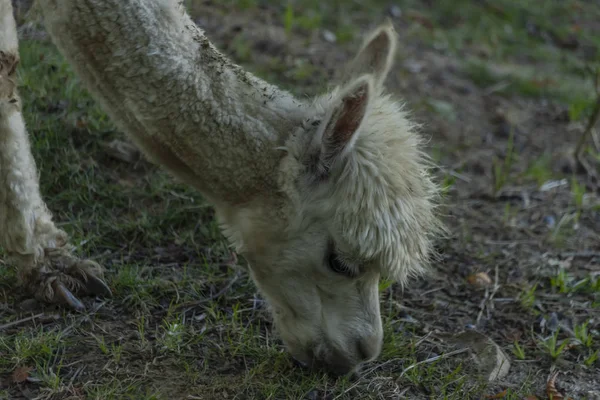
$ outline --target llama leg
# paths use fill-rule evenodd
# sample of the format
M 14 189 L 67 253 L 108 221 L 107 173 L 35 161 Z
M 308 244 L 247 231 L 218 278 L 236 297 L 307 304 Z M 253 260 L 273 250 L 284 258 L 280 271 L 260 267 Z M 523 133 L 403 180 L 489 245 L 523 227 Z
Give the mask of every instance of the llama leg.
M 82 304 L 72 293 L 110 294 L 110 290 L 102 280 L 102 268 L 94 262 L 81 260 L 71 254 L 66 233 L 55 226 L 50 213 L 42 199 L 39 189 L 38 176 L 21 110 L 21 103 L 16 86 L 16 70 L 19 60 L 17 34 L 10 0 L 0 0 L 0 245 L 17 268 L 19 279 L 36 298 L 45 302 L 59 302 L 66 303 L 77 309 L 83 308 Z

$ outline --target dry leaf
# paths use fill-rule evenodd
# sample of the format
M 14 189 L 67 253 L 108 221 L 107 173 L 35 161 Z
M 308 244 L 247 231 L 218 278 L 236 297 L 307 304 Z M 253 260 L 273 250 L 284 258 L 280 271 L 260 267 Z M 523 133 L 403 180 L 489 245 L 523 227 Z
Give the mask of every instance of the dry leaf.
M 533 395 L 530 395 L 526 397 L 522 400 L 539 400 L 537 396 Z
M 13 382 L 17 383 L 21 383 L 25 381 L 26 381 L 29 376 L 29 373 L 34 369 L 31 367 L 22 366 L 24 367 L 19 367 L 14 370 L 12 374 L 12 378 Z
M 565 398 L 556 388 L 556 379 L 559 373 L 557 370 L 553 375 L 551 375 L 547 382 L 546 389 L 547 396 L 548 396 L 550 400 L 564 400 Z
M 510 362 L 508 357 L 504 351 L 490 338 L 478 332 L 470 330 L 446 338 L 449 342 L 464 348 L 468 348 L 477 368 L 477 373 L 489 382 L 504 378 L 508 374 L 510 367 Z
M 124 186 L 122 187 L 132 188 L 136 186 L 136 182 L 132 180 L 128 179 L 118 179 L 117 181 L 119 185 Z
M 83 129 L 87 127 L 88 126 L 88 122 L 85 120 L 81 118 L 77 118 L 75 125 L 77 129 Z
M 430 30 L 434 28 L 433 24 L 429 18 L 415 10 L 409 10 L 407 13 L 407 17 L 412 20 L 418 23 L 426 28 Z
M 555 85 L 556 83 L 555 81 L 549 78 L 545 78 L 541 79 L 532 79 L 530 82 L 536 87 L 540 88 L 544 88 Z
M 105 150 L 111 157 L 130 163 L 134 163 L 138 161 L 141 157 L 141 153 L 137 147 L 131 143 L 116 139 L 109 143 L 104 145 Z
M 507 389 L 503 390 L 503 391 L 496 394 L 492 395 L 485 396 L 486 399 L 501 399 L 505 397 L 506 397 L 507 393 Z
M 492 281 L 488 274 L 484 272 L 478 272 L 467 277 L 467 281 L 472 285 L 479 287 L 486 287 L 491 285 Z

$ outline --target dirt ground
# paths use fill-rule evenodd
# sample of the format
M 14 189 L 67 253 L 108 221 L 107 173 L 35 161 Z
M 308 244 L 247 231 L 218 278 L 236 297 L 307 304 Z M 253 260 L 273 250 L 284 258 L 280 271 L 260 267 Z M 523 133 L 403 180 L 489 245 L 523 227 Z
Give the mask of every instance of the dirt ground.
M 576 1 L 533 3 L 457 1 L 451 10 L 449 1 L 397 2 L 291 2 L 268 2 L 250 1 L 194 1 L 185 4 L 216 45 L 244 67 L 300 95 L 314 95 L 336 76 L 337 67 L 352 57 L 363 34 L 390 17 L 400 37 L 399 55 L 387 84 L 390 91 L 403 99 L 429 139 L 429 150 L 439 167 L 437 175 L 446 188 L 443 209 L 450 236 L 437 242 L 440 258 L 429 275 L 415 280 L 403 289 L 396 284 L 382 289 L 381 300 L 386 336 L 381 358 L 365 366 L 360 377 L 335 379 L 294 366 L 277 337 L 259 294 L 245 273 L 230 265 L 230 253 L 209 208 L 197 193 L 174 182 L 157 168 L 138 158 L 134 148 L 117 151 L 109 143 L 124 140 L 82 88 L 37 24 L 21 26 L 22 86 L 26 115 L 49 206 L 77 244 L 79 251 L 106 265 L 114 299 L 84 299 L 90 310 L 80 313 L 34 303 L 17 285 L 13 268 L 0 268 L 0 399 L 418 399 L 549 398 L 546 381 L 557 371 L 556 388 L 567 399 L 600 399 L 600 202 L 594 173 L 577 167 L 570 156 L 586 126 L 594 101 L 593 82 L 580 71 L 600 61 L 600 6 L 593 2 Z M 508 374 L 488 384 L 481 379 L 487 363 L 472 357 L 478 332 L 493 340 L 511 360 Z M 597 174 L 600 160 L 597 144 L 589 138 L 587 159 Z M 465 332 L 470 351 L 456 351 L 456 335 Z

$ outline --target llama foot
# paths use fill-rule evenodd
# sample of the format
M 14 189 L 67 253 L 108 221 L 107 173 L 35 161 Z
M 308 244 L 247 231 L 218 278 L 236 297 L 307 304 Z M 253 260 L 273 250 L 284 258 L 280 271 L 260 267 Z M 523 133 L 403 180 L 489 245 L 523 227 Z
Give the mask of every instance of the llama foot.
M 31 291 L 37 300 L 48 303 L 66 304 L 79 312 L 86 308 L 76 295 L 94 295 L 108 297 L 112 296 L 111 290 L 103 280 L 103 268 L 96 262 L 89 260 L 83 260 L 75 256 L 65 247 L 45 249 L 43 259 L 32 267 L 33 263 L 29 263 L 29 268 L 24 268 L 22 278 L 26 288 Z

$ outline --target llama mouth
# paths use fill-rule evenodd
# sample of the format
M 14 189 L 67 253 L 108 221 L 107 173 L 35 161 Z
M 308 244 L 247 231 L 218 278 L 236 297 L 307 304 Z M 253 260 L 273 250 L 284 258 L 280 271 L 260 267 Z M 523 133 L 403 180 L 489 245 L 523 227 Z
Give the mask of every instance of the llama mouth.
M 347 376 L 351 380 L 356 378 L 359 374 L 361 368 L 361 364 L 350 366 L 343 362 L 333 363 L 329 363 L 321 359 L 312 359 L 308 362 L 303 361 L 291 355 L 293 365 L 305 369 L 320 371 L 332 376 L 335 377 Z
M 292 363 L 296 366 L 303 368 L 308 368 L 309 366 L 309 364 L 296 358 L 292 356 Z
M 318 370 L 323 371 L 335 377 L 345 376 L 351 383 L 356 381 L 361 378 L 361 373 L 363 366 L 362 364 L 357 365 L 354 369 L 344 373 L 333 371 L 322 364 L 314 363 L 314 362 L 310 364 L 302 361 L 292 356 L 292 364 L 297 367 L 304 369 L 311 369 L 315 368 Z

